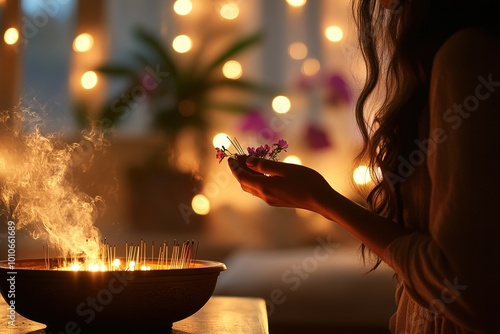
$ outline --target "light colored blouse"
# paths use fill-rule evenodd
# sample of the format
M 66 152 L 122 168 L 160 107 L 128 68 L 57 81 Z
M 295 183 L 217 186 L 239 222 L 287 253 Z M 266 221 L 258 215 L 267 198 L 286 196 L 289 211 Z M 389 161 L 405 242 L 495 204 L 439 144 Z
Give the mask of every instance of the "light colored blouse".
M 469 28 L 456 33 L 445 42 L 435 57 L 432 70 L 428 115 L 424 115 L 420 125 L 424 132 L 417 145 L 421 148 L 411 154 L 401 187 L 405 224 L 417 232 L 396 239 L 388 246 L 384 259 L 395 271 L 400 281 L 396 295 L 398 307 L 390 322 L 391 332 L 396 334 L 435 333 L 500 333 L 500 263 L 499 259 L 500 229 L 500 38 L 478 28 Z

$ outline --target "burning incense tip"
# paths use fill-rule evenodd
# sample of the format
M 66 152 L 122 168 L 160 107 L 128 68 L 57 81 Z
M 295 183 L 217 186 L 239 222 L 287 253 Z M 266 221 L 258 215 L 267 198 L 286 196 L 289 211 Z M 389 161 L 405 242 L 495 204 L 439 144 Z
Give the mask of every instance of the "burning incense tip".
M 183 242 L 181 246 L 175 239 L 171 251 L 169 251 L 169 247 L 167 242 L 162 243 L 158 250 L 158 259 L 148 257 L 147 250 L 147 243 L 141 240 L 140 244 L 135 246 L 126 244 L 125 258 L 120 258 L 116 257 L 116 246 L 111 246 L 107 243 L 101 243 L 99 256 L 95 258 L 83 257 L 76 258 L 60 255 L 62 254 L 57 247 L 52 253 L 56 257 L 51 257 L 50 248 L 48 244 L 43 246 L 45 270 L 82 271 L 100 272 L 111 271 L 137 271 L 162 270 L 190 268 L 194 266 L 199 242 L 195 244 L 193 240 Z M 155 254 L 154 244 L 152 243 L 151 253 Z

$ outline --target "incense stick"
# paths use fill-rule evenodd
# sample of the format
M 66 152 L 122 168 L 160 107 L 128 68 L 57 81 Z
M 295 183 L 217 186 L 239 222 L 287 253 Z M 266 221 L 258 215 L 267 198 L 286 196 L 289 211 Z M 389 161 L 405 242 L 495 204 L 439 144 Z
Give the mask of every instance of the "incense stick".
M 235 148 L 238 154 L 241 155 L 245 155 L 245 152 L 236 138 L 235 136 L 232 141 L 228 135 L 227 137 L 230 142 Z
M 148 247 L 147 242 L 141 239 L 139 243 L 135 245 L 125 242 L 125 262 L 123 265 L 116 256 L 116 245 L 112 246 L 108 243 L 106 238 L 100 241 L 98 255 L 93 258 L 86 258 L 84 256 L 70 252 L 63 252 L 61 247 L 57 245 L 53 247 L 55 259 L 51 257 L 50 246 L 48 242 L 42 244 L 45 269 L 68 270 L 110 271 L 119 270 L 151 270 L 151 266 L 158 270 L 173 269 L 181 269 L 193 267 L 196 260 L 198 250 L 199 242 L 195 244 L 194 240 L 187 240 L 181 243 L 174 239 L 170 255 L 168 241 L 164 241 L 158 248 L 158 256 L 155 260 L 155 249 L 154 242 L 151 243 L 151 256 L 148 258 Z

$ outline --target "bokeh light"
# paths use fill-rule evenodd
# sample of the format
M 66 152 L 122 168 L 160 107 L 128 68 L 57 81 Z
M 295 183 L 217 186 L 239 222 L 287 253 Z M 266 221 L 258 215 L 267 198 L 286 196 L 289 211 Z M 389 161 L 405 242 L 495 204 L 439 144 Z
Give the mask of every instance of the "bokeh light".
M 222 70 L 223 74 L 226 78 L 233 79 L 237 79 L 241 77 L 242 73 L 242 67 L 240 63 L 239 62 L 234 60 L 231 60 L 226 62 L 223 66 Z
M 301 60 L 307 57 L 308 51 L 307 47 L 304 43 L 300 42 L 293 42 L 295 43 L 291 43 L 288 49 L 289 54 L 292 59 Z
M 189 36 L 185 35 L 180 35 L 176 37 L 175 37 L 173 41 L 172 46 L 175 51 L 179 53 L 185 53 L 192 49 L 192 42 Z
M 16 28 L 12 27 L 6 30 L 4 34 L 4 40 L 6 44 L 11 45 L 16 44 L 19 39 L 19 32 Z
M 318 73 L 321 68 L 321 66 L 320 62 L 316 59 L 312 58 L 307 58 L 303 63 L 301 67 L 301 71 L 304 75 L 308 76 L 312 76 Z
M 294 155 L 289 155 L 283 159 L 283 162 L 293 164 L 302 165 L 302 161 L 301 160 L 298 156 Z
M 205 215 L 209 213 L 210 211 L 210 202 L 207 197 L 201 194 L 199 194 L 194 196 L 191 203 L 193 211 L 197 214 L 200 215 Z
M 214 147 L 219 147 L 220 149 L 223 145 L 226 149 L 228 148 L 232 145 L 231 144 L 228 138 L 228 135 L 224 133 L 217 133 L 213 138 L 212 142 Z
M 83 88 L 89 90 L 89 89 L 93 89 L 97 84 L 98 83 L 98 79 L 97 74 L 93 71 L 88 71 L 84 73 L 81 78 L 81 84 Z
M 327 39 L 333 42 L 339 42 L 343 37 L 343 32 L 341 28 L 337 26 L 330 26 L 326 28 L 325 33 Z
M 221 17 L 225 19 L 230 20 L 236 19 L 239 15 L 239 8 L 237 4 L 235 3 L 226 3 L 221 6 L 219 13 Z
M 291 108 L 291 103 L 289 99 L 285 96 L 280 95 L 275 97 L 272 102 L 272 107 L 275 112 L 281 114 L 288 113 Z
M 187 15 L 192 11 L 193 6 L 191 1 L 189 0 L 178 0 L 174 2 L 173 9 L 176 14 L 177 14 L 182 16 Z
M 73 42 L 73 50 L 76 52 L 86 52 L 90 50 L 93 46 L 94 42 L 92 35 L 91 35 L 87 33 L 82 33 L 75 38 Z
M 286 0 L 289 5 L 295 7 L 300 7 L 305 5 L 307 1 L 308 0 Z
M 355 183 L 359 185 L 363 185 L 368 183 L 372 180 L 371 179 L 368 166 L 360 165 L 354 170 L 353 175 L 353 179 Z
M 364 165 L 359 165 L 353 172 L 353 179 L 355 183 L 359 185 L 364 185 L 373 182 L 369 167 L 368 167 Z M 379 167 L 376 170 L 376 175 L 378 179 L 382 179 L 382 173 Z

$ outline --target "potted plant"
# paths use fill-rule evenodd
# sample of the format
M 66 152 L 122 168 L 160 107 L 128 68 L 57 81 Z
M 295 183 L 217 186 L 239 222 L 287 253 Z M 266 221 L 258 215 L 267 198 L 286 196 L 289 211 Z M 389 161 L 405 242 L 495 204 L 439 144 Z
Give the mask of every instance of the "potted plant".
M 150 204 L 164 199 L 170 201 L 173 190 L 182 205 L 194 195 L 193 189 L 202 189 L 202 185 L 189 174 L 179 171 L 176 166 L 176 142 L 180 133 L 186 129 L 193 129 L 192 134 L 196 136 L 198 160 L 203 161 L 207 152 L 214 152 L 207 147 L 209 141 L 207 135 L 211 119 L 210 114 L 212 110 L 243 113 L 250 110 L 250 106 L 239 98 L 234 99 L 232 94 L 223 94 L 223 100 L 216 100 L 213 93 L 221 89 L 228 89 L 253 94 L 275 94 L 274 90 L 252 81 L 241 79 L 228 79 L 221 74 L 222 65 L 262 41 L 263 35 L 259 32 L 233 39 L 226 48 L 220 49 L 213 55 L 212 41 L 222 39 L 219 32 L 208 31 L 202 43 L 189 58 L 173 53 L 161 38 L 139 27 L 133 34 L 140 48 L 132 53 L 132 61 L 128 63 L 106 63 L 96 70 L 111 79 L 120 79 L 126 82 L 125 88 L 109 99 L 102 109 L 97 119 L 91 120 L 85 112 L 79 111 L 78 118 L 85 127 L 92 121 L 105 129 L 116 127 L 132 112 L 138 112 L 133 108 L 138 99 L 147 103 L 147 109 L 151 114 L 151 129 L 162 133 L 166 140 L 165 146 L 155 152 L 142 167 L 128 170 L 130 193 L 134 194 L 131 209 L 132 220 L 141 222 L 158 216 L 159 210 L 163 210 L 160 219 L 172 218 L 172 214 L 177 214 L 176 220 L 180 220 L 180 212 L 172 212 L 174 206 L 169 208 L 158 203 L 158 209 L 152 210 Z

